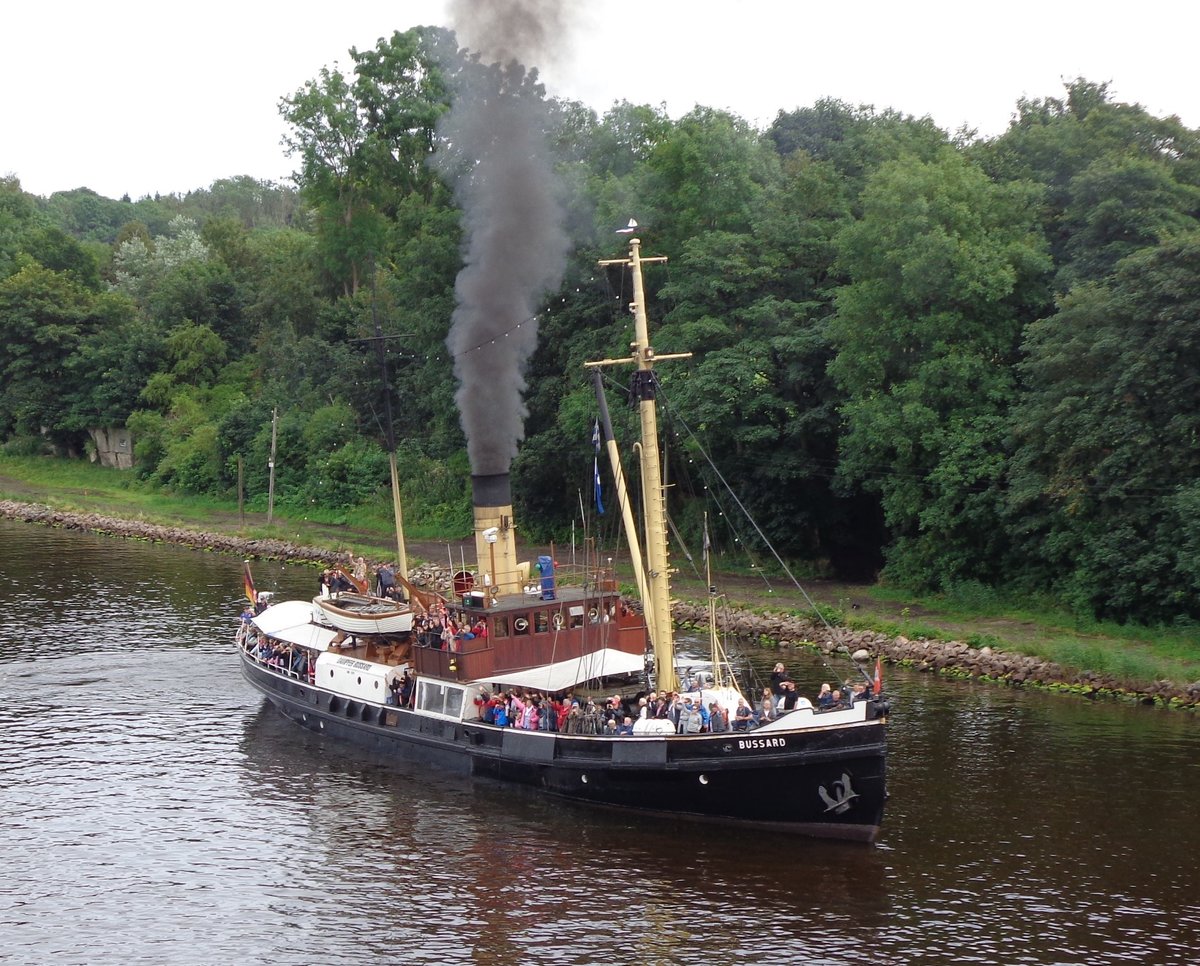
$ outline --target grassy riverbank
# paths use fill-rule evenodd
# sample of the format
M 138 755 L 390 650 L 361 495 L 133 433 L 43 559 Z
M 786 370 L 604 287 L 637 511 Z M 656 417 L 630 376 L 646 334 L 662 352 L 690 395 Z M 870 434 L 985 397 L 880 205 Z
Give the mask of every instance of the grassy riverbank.
M 832 623 L 908 637 L 964 641 L 971 645 L 1039 656 L 1074 671 L 1087 671 L 1135 684 L 1166 680 L 1181 685 L 1200 680 L 1200 627 L 1181 627 L 1153 629 L 1079 620 L 1043 601 L 1008 601 L 980 587 L 967 588 L 955 596 L 920 597 L 889 588 L 816 581 L 804 589 Z M 326 549 L 348 550 L 381 560 L 394 555 L 390 507 L 329 515 L 314 507 L 300 514 L 287 510 L 276 513 L 269 528 L 263 507 L 240 515 L 236 503 L 176 495 L 140 485 L 131 473 L 107 469 L 84 462 L 0 455 L 0 499 L 47 504 L 53 508 L 254 538 L 274 538 Z M 734 607 L 811 614 L 805 595 L 768 570 L 750 576 L 736 571 L 722 575 L 718 583 Z M 412 559 L 444 560 L 446 539 L 408 527 Z M 703 581 L 683 571 L 675 583 L 678 595 L 700 601 L 706 593 Z
M 235 500 L 224 501 L 206 497 L 179 495 L 140 483 L 131 472 L 110 469 L 82 461 L 0 455 L 0 498 L 41 503 L 60 509 L 231 534 L 249 538 L 276 538 L 328 549 L 353 549 L 358 553 L 383 557 L 395 554 L 394 532 L 390 506 L 329 514 L 314 506 L 302 513 L 279 508 L 267 526 L 265 507 L 247 505 L 241 514 Z

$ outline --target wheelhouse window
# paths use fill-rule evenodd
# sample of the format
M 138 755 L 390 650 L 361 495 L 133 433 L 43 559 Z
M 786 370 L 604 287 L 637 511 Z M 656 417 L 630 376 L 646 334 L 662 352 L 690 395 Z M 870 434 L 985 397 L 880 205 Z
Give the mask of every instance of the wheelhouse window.
M 417 710 L 427 713 L 460 719 L 462 716 L 466 692 L 465 688 L 437 681 L 419 680 L 416 705 Z

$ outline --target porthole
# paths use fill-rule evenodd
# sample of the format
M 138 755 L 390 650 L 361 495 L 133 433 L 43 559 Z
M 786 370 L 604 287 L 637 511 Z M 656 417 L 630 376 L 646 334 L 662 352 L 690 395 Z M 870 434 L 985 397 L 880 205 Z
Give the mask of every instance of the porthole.
M 361 676 L 360 676 L 356 678 L 357 685 L 361 686 L 362 682 Z
M 706 785 L 709 783 L 709 778 L 705 775 L 701 774 L 698 779 L 701 785 Z
M 582 776 L 581 774 L 581 781 L 583 784 L 587 784 L 589 780 L 587 775 L 583 774 Z

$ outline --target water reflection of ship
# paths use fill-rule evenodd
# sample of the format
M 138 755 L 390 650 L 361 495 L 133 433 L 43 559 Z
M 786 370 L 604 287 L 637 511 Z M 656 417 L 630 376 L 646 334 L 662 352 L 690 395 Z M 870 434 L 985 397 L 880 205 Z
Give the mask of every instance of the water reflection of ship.
M 458 948 L 520 956 L 530 947 L 519 934 L 534 906 L 539 921 L 557 921 L 578 914 L 581 904 L 602 922 L 655 924 L 656 936 L 643 961 L 680 962 L 690 957 L 701 940 L 708 954 L 730 959 L 737 948 L 723 949 L 723 937 L 754 927 L 777 943 L 793 935 L 811 943 L 815 928 L 806 911 L 845 908 L 847 919 L 828 921 L 831 953 L 843 942 L 866 942 L 884 925 L 890 907 L 885 851 L 844 848 L 814 840 L 781 852 L 778 834 L 754 831 L 699 840 L 681 839 L 678 826 L 669 819 L 632 821 L 628 813 L 561 807 L 529 790 L 462 775 L 429 771 L 415 764 L 361 754 L 342 756 L 339 746 L 309 735 L 297 742 L 295 728 L 266 704 L 246 720 L 240 745 L 249 797 L 273 812 L 284 811 L 292 842 L 301 842 L 304 856 L 345 881 L 326 882 L 325 890 L 354 892 L 356 909 L 386 917 L 406 908 L 396 930 L 454 929 Z M 705 895 L 724 900 L 746 898 L 745 920 L 723 906 L 722 922 L 679 918 L 681 895 L 695 908 Z M 436 909 L 437 923 L 421 918 Z

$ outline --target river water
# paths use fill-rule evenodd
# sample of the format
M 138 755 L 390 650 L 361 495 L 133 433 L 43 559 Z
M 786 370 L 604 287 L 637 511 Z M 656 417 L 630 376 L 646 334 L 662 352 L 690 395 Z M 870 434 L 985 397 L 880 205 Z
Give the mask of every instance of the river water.
M 1005 964 L 1195 963 L 1200 919 L 1200 721 L 1185 714 L 958 682 L 890 669 L 885 676 L 895 707 L 890 734 L 890 804 L 877 846 L 830 843 L 591 811 L 497 784 L 371 761 L 287 723 L 242 681 L 230 639 L 240 608 L 240 562 L 234 558 L 0 521 L 0 814 L 0 960 L 9 963 L 257 963 L 716 964 L 987 963 Z M 259 562 L 257 585 L 300 597 L 316 588 L 313 570 Z M 792 654 L 788 668 L 812 690 L 831 674 L 808 654 Z

